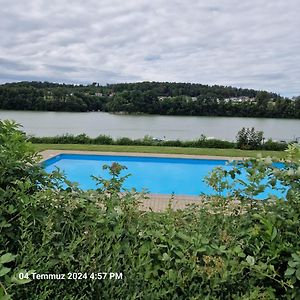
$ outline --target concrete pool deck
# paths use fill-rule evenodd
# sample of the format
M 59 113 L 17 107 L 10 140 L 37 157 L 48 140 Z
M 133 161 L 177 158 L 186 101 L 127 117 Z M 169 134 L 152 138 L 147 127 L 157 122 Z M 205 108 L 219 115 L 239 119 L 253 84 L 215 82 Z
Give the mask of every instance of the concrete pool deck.
M 107 152 L 95 151 L 61 150 L 45 150 L 39 153 L 42 157 L 42 161 L 46 160 L 61 154 L 80 154 L 101 155 L 124 156 L 154 157 L 173 158 L 181 158 L 200 159 L 223 160 L 238 160 L 245 159 L 245 157 L 230 157 L 218 156 L 196 155 L 172 154 L 143 153 L 127 152 Z M 172 195 L 154 194 L 147 194 L 147 199 L 144 199 L 140 205 L 140 209 L 148 211 L 152 210 L 157 212 L 166 210 L 170 205 L 172 209 L 176 210 L 179 209 L 184 209 L 187 205 L 196 204 L 196 205 L 201 204 L 202 200 L 202 196 L 175 195 L 172 198 Z
M 176 158 L 181 158 L 200 159 L 223 160 L 241 160 L 247 158 L 245 157 L 232 157 L 220 156 L 198 155 L 176 154 L 149 153 L 133 152 L 112 152 L 92 151 L 70 150 L 45 150 L 39 153 L 42 156 L 42 160 L 45 160 L 61 154 L 80 154 L 101 155 L 124 156 L 130 156 L 149 157 L 153 157 Z

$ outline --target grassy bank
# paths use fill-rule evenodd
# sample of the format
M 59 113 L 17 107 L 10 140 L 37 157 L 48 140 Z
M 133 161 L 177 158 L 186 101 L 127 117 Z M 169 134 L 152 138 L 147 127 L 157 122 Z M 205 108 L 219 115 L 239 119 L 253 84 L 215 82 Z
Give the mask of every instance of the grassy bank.
M 260 152 L 264 158 L 267 156 L 282 158 L 286 156 L 286 153 L 283 151 L 275 151 L 253 150 L 227 149 L 205 148 L 165 147 L 155 146 L 136 146 L 114 145 L 100 145 L 78 144 L 34 144 L 34 146 L 37 151 L 50 150 L 72 150 L 114 152 L 127 152 L 150 153 L 177 154 L 198 155 L 226 156 L 233 157 L 256 157 Z

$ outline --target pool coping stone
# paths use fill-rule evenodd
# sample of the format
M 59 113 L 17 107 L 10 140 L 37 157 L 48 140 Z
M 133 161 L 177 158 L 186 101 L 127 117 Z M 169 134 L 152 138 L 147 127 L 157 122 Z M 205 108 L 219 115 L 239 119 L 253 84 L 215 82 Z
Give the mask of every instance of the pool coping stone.
M 222 160 L 242 160 L 246 158 L 247 157 L 235 157 L 221 156 L 199 155 L 177 154 L 150 153 L 132 152 L 111 152 L 93 151 L 71 150 L 44 150 L 39 153 L 42 157 L 42 161 L 46 160 L 55 156 L 63 154 L 81 154 L 100 155 L 123 156 L 129 156 L 146 157 L 150 157 L 173 158 L 182 158 L 199 159 Z

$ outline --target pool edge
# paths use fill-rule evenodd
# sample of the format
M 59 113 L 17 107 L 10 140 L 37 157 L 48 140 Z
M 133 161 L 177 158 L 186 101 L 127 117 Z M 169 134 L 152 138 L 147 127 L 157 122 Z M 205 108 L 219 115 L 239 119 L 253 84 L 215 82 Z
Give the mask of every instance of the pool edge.
M 229 160 L 227 161 L 236 160 L 242 160 L 248 157 L 235 157 L 219 156 L 199 155 L 177 154 L 171 154 L 153 153 L 119 152 L 112 152 L 92 151 L 70 150 L 45 150 L 38 153 L 42 156 L 41 162 L 62 154 L 72 154 L 93 155 L 122 156 L 145 157 L 171 158 L 183 158 L 196 159 L 219 160 Z

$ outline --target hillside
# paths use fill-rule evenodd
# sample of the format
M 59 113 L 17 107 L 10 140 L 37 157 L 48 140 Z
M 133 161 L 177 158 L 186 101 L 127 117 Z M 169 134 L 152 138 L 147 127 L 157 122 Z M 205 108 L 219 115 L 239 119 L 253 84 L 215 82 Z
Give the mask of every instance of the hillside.
M 292 100 L 270 92 L 216 85 L 212 86 L 188 83 L 148 82 L 110 84 L 102 86 L 97 83 L 86 85 L 61 84 L 46 82 L 19 82 L 0 85 L 0 109 L 52 111 L 72 111 L 76 112 L 97 111 L 132 113 L 145 113 L 150 114 L 173 115 L 218 116 L 261 117 L 286 118 L 300 118 L 300 99 Z

